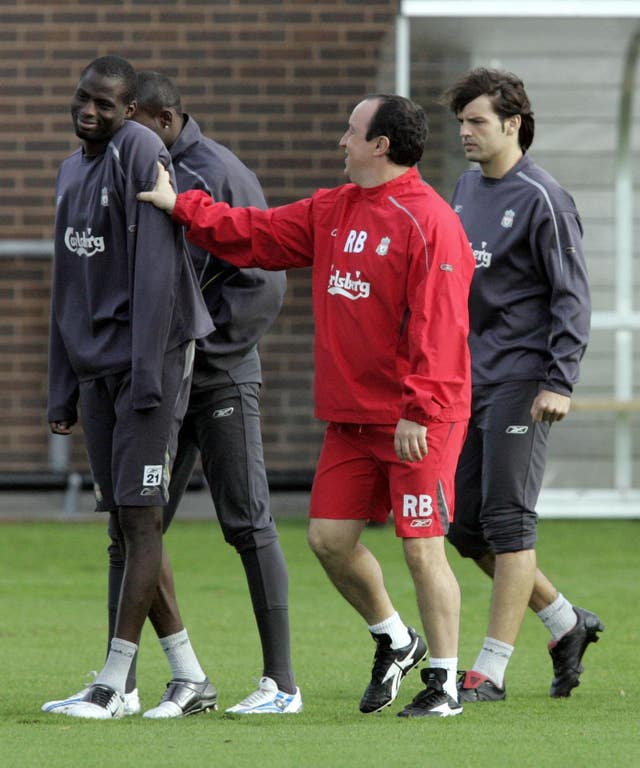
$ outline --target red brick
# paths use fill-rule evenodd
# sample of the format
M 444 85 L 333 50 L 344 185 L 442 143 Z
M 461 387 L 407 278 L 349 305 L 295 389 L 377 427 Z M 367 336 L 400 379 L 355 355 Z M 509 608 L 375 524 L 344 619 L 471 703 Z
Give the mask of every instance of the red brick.
M 0 77 L 5 87 L 0 97 L 4 118 L 0 126 L 0 240 L 51 240 L 54 213 L 53 184 L 60 161 L 78 147 L 68 113 L 69 100 L 82 68 L 95 56 L 114 51 L 129 58 L 136 66 L 164 71 L 181 85 L 185 109 L 193 114 L 207 133 L 230 148 L 258 173 L 270 204 L 276 205 L 313 192 L 318 187 L 342 183 L 342 158 L 336 146 L 354 104 L 360 96 L 377 89 L 384 64 L 381 46 L 391 38 L 399 0 L 187 0 L 128 0 L 100 3 L 91 0 L 23 0 L 19 3 L 0 3 Z M 3 425 L 0 437 L 2 467 L 9 471 L 45 469 L 47 464 L 46 385 L 47 329 L 50 259 L 17 257 L 0 257 L 0 357 L 4 383 L 0 400 L 10 410 L 13 426 Z M 290 273 L 283 313 L 261 345 L 264 368 L 263 405 L 266 461 L 273 470 L 312 470 L 324 427 L 313 419 L 311 290 L 309 269 Z M 76 468 L 87 468 L 80 428 L 73 437 L 72 452 Z M 436 72 L 417 81 L 433 92 L 439 78 Z M 437 126 L 433 123 L 431 144 L 434 157 Z

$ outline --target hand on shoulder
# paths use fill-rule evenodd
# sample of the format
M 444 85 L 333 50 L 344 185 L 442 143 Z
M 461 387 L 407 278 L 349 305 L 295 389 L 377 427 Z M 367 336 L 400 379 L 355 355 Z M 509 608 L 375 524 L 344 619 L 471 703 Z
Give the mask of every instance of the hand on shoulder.
M 137 193 L 137 199 L 142 202 L 150 202 L 156 207 L 167 212 L 170 216 L 175 206 L 177 196 L 171 185 L 170 175 L 162 163 L 157 161 L 158 174 L 154 188 L 150 191 Z

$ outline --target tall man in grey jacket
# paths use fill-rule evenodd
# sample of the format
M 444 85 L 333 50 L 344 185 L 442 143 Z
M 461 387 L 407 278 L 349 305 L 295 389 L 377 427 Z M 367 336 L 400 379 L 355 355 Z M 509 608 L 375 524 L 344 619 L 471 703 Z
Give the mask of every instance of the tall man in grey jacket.
M 259 400 L 261 368 L 257 345 L 279 314 L 286 286 L 286 273 L 249 269 L 240 270 L 189 243 L 189 250 L 215 330 L 196 344 L 192 385 L 188 408 L 181 428 L 169 489 L 169 503 L 164 507 L 163 530 L 167 531 L 190 480 L 199 454 L 225 540 L 236 548 L 244 566 L 262 648 L 263 664 L 258 690 L 227 710 L 237 714 L 275 714 L 299 712 L 303 706 L 291 664 L 288 604 L 288 575 L 274 520 L 270 513 L 269 492 L 263 456 Z M 230 205 L 266 208 L 266 201 L 256 176 L 227 148 L 203 135 L 194 117 L 182 112 L 180 93 L 172 81 L 158 72 L 137 72 L 137 108 L 132 117 L 160 137 L 171 155 L 178 190 L 201 189 Z M 171 680 L 159 705 L 145 712 L 147 718 L 183 717 L 216 705 L 217 695 L 193 656 L 191 664 L 178 679 Z M 171 633 L 159 641 L 164 646 L 189 648 L 190 643 L 179 612 L 170 565 L 165 551 L 156 605 Z M 109 632 L 112 637 L 125 562 L 114 531 L 109 549 Z M 135 664 L 131 665 L 125 702 L 136 703 Z M 68 699 L 45 704 L 53 712 L 65 707 Z
M 213 329 L 180 229 L 168 224 L 166 217 L 137 202 L 137 193 L 153 186 L 158 160 L 170 167 L 170 158 L 162 141 L 129 119 L 135 110 L 136 78 L 130 63 L 118 56 L 105 56 L 92 61 L 83 71 L 72 98 L 71 116 L 81 147 L 61 164 L 56 183 L 55 255 L 52 292 L 49 367 L 48 419 L 52 433 L 69 435 L 80 411 L 95 486 L 97 510 L 110 512 L 111 530 L 125 556 L 125 568 L 107 661 L 93 684 L 60 713 L 96 720 L 123 716 L 125 682 L 138 646 L 140 632 L 157 592 L 162 558 L 162 517 L 178 430 L 186 408 L 193 364 L 193 340 L 208 335 Z M 155 614 L 158 630 L 165 633 L 165 621 Z
M 550 696 L 566 698 L 579 683 L 582 654 L 604 628 L 597 615 L 572 605 L 536 567 L 536 502 L 542 484 L 550 426 L 568 413 L 573 386 L 578 380 L 579 364 L 587 345 L 590 325 L 590 289 L 581 245 L 582 225 L 571 196 L 526 154 L 534 135 L 534 115 L 522 81 L 511 73 L 479 68 L 468 73 L 446 92 L 444 100 L 458 119 L 465 157 L 479 165 L 458 178 L 452 201 L 469 238 L 477 262 L 470 295 L 470 338 L 473 390 L 472 417 L 456 475 L 456 514 L 448 537 L 463 556 L 472 558 L 494 580 L 488 633 L 476 661 L 458 685 L 461 701 L 494 701 L 506 698 L 505 671 L 528 604 L 538 615 L 552 635 L 549 646 L 554 672 Z

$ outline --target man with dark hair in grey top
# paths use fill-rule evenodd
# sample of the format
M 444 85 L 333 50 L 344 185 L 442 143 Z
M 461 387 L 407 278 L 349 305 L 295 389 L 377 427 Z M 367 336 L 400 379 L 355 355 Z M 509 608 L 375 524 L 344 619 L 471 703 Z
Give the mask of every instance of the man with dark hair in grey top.
M 303 708 L 291 664 L 288 605 L 288 578 L 286 564 L 270 509 L 268 483 L 264 464 L 260 418 L 259 394 L 262 377 L 257 345 L 279 314 L 286 286 L 285 272 L 268 272 L 258 269 L 238 269 L 189 242 L 188 246 L 198 274 L 203 294 L 216 328 L 214 332 L 197 343 L 190 403 L 180 432 L 170 489 L 170 501 L 164 511 L 164 530 L 170 525 L 200 454 L 203 468 L 225 540 L 236 548 L 244 567 L 262 647 L 263 667 L 258 689 L 226 711 L 237 714 L 296 713 Z M 133 118 L 158 134 L 169 150 L 176 175 L 177 191 L 200 189 L 233 206 L 267 207 L 258 179 L 228 148 L 203 135 L 194 117 L 183 112 L 179 90 L 169 78 L 157 72 L 138 72 L 138 106 Z M 164 717 L 169 706 L 162 702 L 156 709 L 146 713 L 147 717 Z M 112 573 L 119 565 L 112 562 Z
M 71 117 L 82 146 L 62 163 L 56 182 L 55 255 L 53 273 L 49 362 L 48 419 L 53 434 L 69 434 L 80 413 L 95 486 L 97 510 L 110 512 L 110 527 L 125 556 L 124 576 L 107 661 L 93 684 L 74 701 L 54 711 L 76 717 L 96 719 L 121 718 L 125 713 L 125 683 L 147 614 L 162 635 L 167 634 L 165 619 L 154 608 L 162 558 L 162 517 L 179 427 L 186 409 L 191 379 L 195 339 L 209 335 L 213 327 L 179 228 L 172 225 L 163 214 L 138 203 L 136 193 L 153 187 L 158 161 L 170 168 L 170 156 L 160 139 L 129 119 L 135 111 L 136 77 L 132 65 L 117 55 L 95 59 L 82 72 L 71 102 Z
M 452 201 L 469 238 L 477 263 L 470 296 L 470 337 L 473 389 L 472 417 L 456 475 L 456 512 L 448 537 L 463 556 L 472 558 L 494 580 L 488 634 L 473 666 L 458 682 L 462 701 L 494 701 L 506 698 L 504 675 L 527 605 L 536 612 L 551 634 L 549 645 L 554 674 L 549 695 L 566 698 L 580 682 L 582 654 L 604 628 L 597 615 L 572 605 L 537 568 L 535 550 L 537 517 L 535 507 L 542 482 L 550 427 L 568 413 L 573 386 L 578 380 L 579 364 L 587 345 L 590 325 L 590 292 L 581 243 L 582 225 L 571 196 L 526 154 L 534 137 L 534 115 L 522 81 L 511 73 L 480 68 L 470 71 L 445 93 L 443 100 L 457 117 L 465 157 L 479 165 L 458 178 Z

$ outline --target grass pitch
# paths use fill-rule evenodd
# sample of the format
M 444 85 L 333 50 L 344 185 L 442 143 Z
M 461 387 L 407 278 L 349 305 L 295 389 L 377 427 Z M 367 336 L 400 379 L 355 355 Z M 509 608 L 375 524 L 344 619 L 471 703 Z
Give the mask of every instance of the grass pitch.
M 607 627 L 600 640 L 587 651 L 582 685 L 566 700 L 550 700 L 551 663 L 546 650 L 547 632 L 533 614 L 527 615 L 507 674 L 507 702 L 466 706 L 463 716 L 439 720 L 404 720 L 394 715 L 421 687 L 418 673 L 410 673 L 392 707 L 376 715 L 364 716 L 358 712 L 359 698 L 369 678 L 373 647 L 362 621 L 334 590 L 305 544 L 306 521 L 284 520 L 278 525 L 289 568 L 294 665 L 306 708 L 301 715 L 227 718 L 221 712 L 253 690 L 261 671 L 260 649 L 239 556 L 223 541 L 216 522 L 176 522 L 167 537 L 184 620 L 203 666 L 219 691 L 220 711 L 179 721 L 150 721 L 137 717 L 111 722 L 80 721 L 40 712 L 43 701 L 67 695 L 82 687 L 87 671 L 102 667 L 106 642 L 106 536 L 104 522 L 3 524 L 0 528 L 2 618 L 0 626 L 2 681 L 0 688 L 0 761 L 8 768 L 94 768 L 201 768 L 359 768 L 409 766 L 507 766 L 549 768 L 640 765 L 639 580 L 640 523 L 635 521 L 544 521 L 540 523 L 539 565 L 569 599 L 598 613 Z M 490 582 L 470 563 L 449 552 L 463 592 L 460 667 L 471 665 L 486 631 Z M 405 622 L 420 626 L 412 586 L 392 528 L 365 530 L 365 541 L 383 563 L 388 588 Z M 144 710 L 158 703 L 168 677 L 168 666 L 150 627 L 145 627 L 140 654 L 138 683 Z

